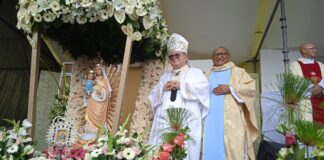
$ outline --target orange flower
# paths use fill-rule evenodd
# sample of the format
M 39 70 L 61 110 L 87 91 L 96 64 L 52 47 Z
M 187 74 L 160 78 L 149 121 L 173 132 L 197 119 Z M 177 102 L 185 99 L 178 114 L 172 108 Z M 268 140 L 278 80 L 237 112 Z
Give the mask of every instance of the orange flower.
M 159 153 L 160 160 L 169 160 L 170 156 L 170 153 L 166 152 L 163 152 L 163 151 Z
M 173 142 L 175 142 L 173 143 L 180 147 L 183 147 L 184 146 L 184 142 L 185 134 L 181 133 L 180 133 L 174 138 Z

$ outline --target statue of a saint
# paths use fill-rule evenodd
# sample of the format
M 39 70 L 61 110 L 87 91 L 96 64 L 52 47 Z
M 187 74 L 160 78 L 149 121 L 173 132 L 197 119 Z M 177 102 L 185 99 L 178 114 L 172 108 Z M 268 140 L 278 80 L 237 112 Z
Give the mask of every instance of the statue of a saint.
M 110 98 L 112 89 L 111 88 L 110 83 L 104 68 L 101 64 L 97 64 L 95 67 L 95 76 L 93 90 L 88 100 L 85 116 L 86 122 L 86 127 L 85 125 L 86 132 L 95 133 L 99 130 L 97 129 L 103 127 L 107 128 L 108 118 L 107 120 L 108 116 L 109 98 Z

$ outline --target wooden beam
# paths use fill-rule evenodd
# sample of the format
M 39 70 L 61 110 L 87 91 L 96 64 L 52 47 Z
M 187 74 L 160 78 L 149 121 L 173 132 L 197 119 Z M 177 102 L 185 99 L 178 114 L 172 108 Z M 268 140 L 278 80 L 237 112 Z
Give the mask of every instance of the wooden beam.
M 253 39 L 250 53 L 252 58 L 253 57 L 256 55 L 257 55 L 257 50 L 259 46 L 261 40 L 264 33 L 265 28 L 268 17 L 268 9 L 270 5 L 271 0 L 259 0 L 259 5 L 257 15 L 255 30 L 253 37 Z
M 53 46 L 50 42 L 47 37 L 43 36 L 42 38 L 44 41 L 46 45 L 50 51 L 57 63 L 61 64 L 59 65 L 62 66 L 63 64 L 63 63 L 60 57 L 59 57 L 57 52 Z
M 126 43 L 125 48 L 123 61 L 121 73 L 120 82 L 118 91 L 118 95 L 117 99 L 115 112 L 114 115 L 114 120 L 112 128 L 112 133 L 116 133 L 118 129 L 121 115 L 121 113 L 123 105 L 124 92 L 126 84 L 127 74 L 128 72 L 131 55 L 132 45 L 132 41 L 130 37 L 128 36 L 126 40 Z
M 30 75 L 29 91 L 28 104 L 28 113 L 27 117 L 28 119 L 32 124 L 32 126 L 30 132 L 31 138 L 34 138 L 35 133 L 36 115 L 37 90 L 39 73 L 39 69 L 40 49 L 40 39 L 39 32 L 35 32 L 33 36 L 34 46 L 32 46 L 31 60 Z

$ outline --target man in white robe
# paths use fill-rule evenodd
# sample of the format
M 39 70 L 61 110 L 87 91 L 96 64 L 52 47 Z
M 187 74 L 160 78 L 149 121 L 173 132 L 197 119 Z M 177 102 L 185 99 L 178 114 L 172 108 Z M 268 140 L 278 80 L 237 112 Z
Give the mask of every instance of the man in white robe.
M 154 113 L 154 117 L 149 140 L 149 145 L 159 146 L 163 142 L 162 139 L 163 129 L 167 128 L 168 126 L 162 118 L 166 116 L 166 109 L 173 107 L 180 107 L 185 108 L 190 111 L 193 115 L 191 118 L 192 120 L 189 124 L 191 140 L 188 141 L 185 145 L 187 152 L 186 160 L 199 160 L 200 155 L 202 132 L 202 119 L 208 114 L 209 102 L 208 81 L 202 71 L 199 69 L 189 67 L 187 63 L 188 59 L 187 53 L 188 45 L 188 40 L 177 34 L 172 34 L 167 44 L 170 63 L 173 69 L 172 71 L 167 72 L 161 76 L 159 82 L 150 93 L 149 98 Z
M 295 61 L 290 64 L 290 69 L 292 74 L 300 76 L 310 80 L 313 84 L 311 92 L 311 97 L 308 99 L 302 101 L 300 106 L 302 113 L 302 119 L 315 122 L 320 123 L 324 125 L 324 108 L 320 107 L 321 103 L 324 103 L 324 89 L 323 91 L 324 85 L 324 67 L 323 63 L 315 60 L 318 49 L 316 47 L 313 43 L 305 43 L 301 45 L 300 50 L 302 57 Z

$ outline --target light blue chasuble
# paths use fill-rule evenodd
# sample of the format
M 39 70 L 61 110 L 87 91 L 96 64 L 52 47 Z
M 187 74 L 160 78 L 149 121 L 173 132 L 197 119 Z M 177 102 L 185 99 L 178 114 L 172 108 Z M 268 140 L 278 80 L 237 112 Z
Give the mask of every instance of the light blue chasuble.
M 220 84 L 229 84 L 231 69 L 226 69 L 228 70 L 216 71 L 211 72 L 209 79 L 210 87 L 209 85 L 210 101 L 210 108 L 209 113 L 205 119 L 204 132 L 204 137 L 203 156 L 204 160 L 226 160 L 226 153 L 224 143 L 224 95 L 216 95 L 212 93 L 213 88 L 217 87 Z

